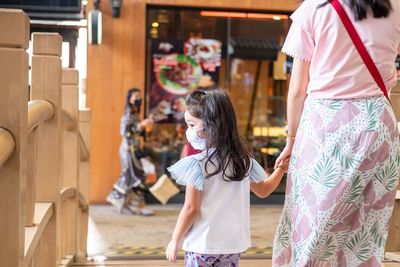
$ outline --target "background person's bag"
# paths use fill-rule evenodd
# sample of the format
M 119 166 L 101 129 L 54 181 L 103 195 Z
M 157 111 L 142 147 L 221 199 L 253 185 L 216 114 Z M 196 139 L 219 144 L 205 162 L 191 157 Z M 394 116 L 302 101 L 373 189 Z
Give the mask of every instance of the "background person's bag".
M 156 183 L 157 180 L 156 173 L 155 165 L 146 158 L 141 158 L 140 160 L 142 164 L 143 169 L 146 176 L 145 181 L 145 182 L 147 185 Z
M 156 199 L 158 199 L 164 206 L 168 201 L 168 200 L 180 192 L 179 188 L 174 184 L 166 174 L 163 174 L 158 180 L 149 190 Z

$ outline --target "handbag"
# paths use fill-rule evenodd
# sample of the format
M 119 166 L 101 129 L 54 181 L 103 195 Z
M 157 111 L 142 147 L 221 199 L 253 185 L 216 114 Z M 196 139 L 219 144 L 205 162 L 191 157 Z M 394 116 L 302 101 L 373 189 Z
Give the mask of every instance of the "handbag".
M 346 12 L 341 4 L 338 0 L 331 0 L 330 3 L 336 11 L 341 20 L 353 43 L 365 64 L 370 73 L 381 90 L 385 96 L 390 103 L 390 100 L 387 89 L 381 75 L 367 50 L 355 28 Z
M 176 195 L 180 192 L 179 188 L 174 184 L 166 174 L 163 174 L 158 180 L 149 190 L 155 198 L 161 202 L 164 206 L 168 201 L 169 199 Z

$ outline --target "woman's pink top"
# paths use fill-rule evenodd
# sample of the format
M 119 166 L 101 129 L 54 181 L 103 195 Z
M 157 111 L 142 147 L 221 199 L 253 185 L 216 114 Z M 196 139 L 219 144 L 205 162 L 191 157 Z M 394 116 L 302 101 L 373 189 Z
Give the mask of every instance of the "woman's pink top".
M 310 81 L 307 89 L 308 95 L 314 98 L 333 99 L 348 99 L 369 97 L 383 94 L 363 62 L 335 10 L 329 3 L 322 8 L 317 7 L 327 0 L 305 0 L 301 5 L 291 16 L 292 24 L 282 50 L 285 53 L 293 57 L 310 62 Z M 393 9 L 388 18 L 374 19 L 371 12 L 367 18 L 361 21 L 356 21 L 349 7 L 341 2 L 354 25 L 363 42 L 381 74 L 388 90 L 392 89 L 397 83 L 395 60 L 400 51 L 400 0 L 392 0 Z

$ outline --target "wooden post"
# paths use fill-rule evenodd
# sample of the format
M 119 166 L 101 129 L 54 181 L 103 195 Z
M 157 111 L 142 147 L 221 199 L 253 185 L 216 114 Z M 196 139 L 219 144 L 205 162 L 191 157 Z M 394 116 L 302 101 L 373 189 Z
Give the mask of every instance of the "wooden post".
M 398 129 L 400 133 L 400 77 L 399 79 L 396 86 L 391 92 L 391 96 L 392 105 L 396 118 L 398 122 Z M 400 182 L 398 185 L 398 190 L 400 190 Z M 398 212 L 400 213 L 400 209 Z M 399 230 L 400 232 L 400 227 Z M 399 250 L 400 252 L 400 247 Z M 400 236 L 399 237 L 400 239 Z
M 27 119 L 28 83 L 28 74 L 29 66 L 28 55 L 25 50 L 28 48 L 29 34 L 29 19 L 24 12 L 18 10 L 0 9 L 0 79 L 1 83 L 0 92 L 0 126 L 9 130 L 13 136 L 15 143 L 15 150 L 4 164 L 0 168 L 0 212 L 1 216 L 0 225 L 0 236 L 2 241 L 0 245 L 0 266 L 22 266 L 24 254 L 24 225 L 25 221 L 24 198 L 26 175 L 27 133 Z
M 46 252 L 46 257 L 43 258 L 42 266 L 55 266 L 60 264 L 59 249 L 60 232 L 58 228 L 60 217 L 60 205 L 59 198 L 61 187 L 61 165 L 62 155 L 61 151 L 62 137 L 61 104 L 61 50 L 62 38 L 59 34 L 47 33 L 34 33 L 32 37 L 33 43 L 31 96 L 32 100 L 39 99 L 47 100 L 54 105 L 54 114 L 53 118 L 39 127 L 38 132 L 38 148 L 36 166 L 36 202 L 49 202 L 54 203 L 54 214 L 51 218 L 42 237 L 42 250 Z
M 28 145 L 27 149 L 28 151 L 27 162 L 27 166 L 26 201 L 26 209 L 25 226 L 28 227 L 34 226 L 35 198 L 36 189 L 35 186 L 36 161 L 37 149 L 37 137 L 38 129 L 33 129 L 31 133 L 28 133 Z
M 391 260 L 398 261 L 400 262 L 400 184 L 396 196 L 396 197 L 392 216 L 389 223 L 389 227 L 388 236 L 385 249 L 386 251 L 385 257 Z M 397 86 L 392 90 L 391 95 L 392 106 L 398 122 L 400 119 L 400 81 L 398 81 Z M 399 125 L 399 130 L 400 132 L 400 123 Z
M 397 119 L 397 121 L 400 121 L 400 80 L 399 80 L 396 87 L 394 88 L 393 89 L 391 93 L 391 98 L 393 109 Z
M 90 190 L 90 155 L 85 158 L 81 158 L 79 166 L 79 175 L 78 192 L 80 200 L 80 210 L 77 235 L 78 245 L 77 257 L 76 261 L 85 261 L 87 257 L 87 243 L 89 210 L 88 205 Z M 81 140 L 81 145 L 85 147 L 79 147 L 83 150 L 90 151 L 90 123 L 91 119 L 90 117 L 91 113 L 90 109 L 80 109 L 80 117 L 79 128 Z
M 71 198 L 65 199 L 63 203 L 62 214 L 62 231 L 61 256 L 64 257 L 68 255 L 76 255 L 77 251 L 77 238 L 76 234 L 77 230 L 78 214 L 78 199 L 77 194 L 79 166 L 79 129 L 78 125 L 79 119 L 79 112 L 78 108 L 79 104 L 79 87 L 78 89 L 79 78 L 78 71 L 73 69 L 63 69 L 62 74 L 62 107 L 67 117 L 67 121 L 74 126 L 67 129 L 64 126 L 63 133 L 63 175 L 62 184 L 63 188 L 75 189 L 75 195 Z

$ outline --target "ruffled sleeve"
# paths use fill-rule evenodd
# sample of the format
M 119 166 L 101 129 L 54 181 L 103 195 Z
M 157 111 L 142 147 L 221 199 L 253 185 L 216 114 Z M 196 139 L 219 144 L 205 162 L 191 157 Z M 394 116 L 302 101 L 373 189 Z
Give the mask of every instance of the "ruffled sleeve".
M 259 183 L 266 179 L 267 177 L 265 170 L 262 167 L 255 159 L 251 159 L 252 162 L 251 167 L 249 174 L 250 181 L 255 183 Z
M 282 50 L 282 52 L 288 55 L 304 61 L 311 61 L 313 56 L 315 47 L 314 32 L 312 24 L 314 13 L 316 8 L 314 1 L 304 1 L 302 5 L 290 16 L 293 22 L 290 28 L 284 44 Z
M 188 156 L 183 158 L 170 167 L 168 169 L 173 179 L 175 179 L 178 184 L 185 185 L 189 185 L 193 187 L 198 190 L 202 191 L 204 188 L 204 179 L 200 163 L 195 154 L 192 156 Z

